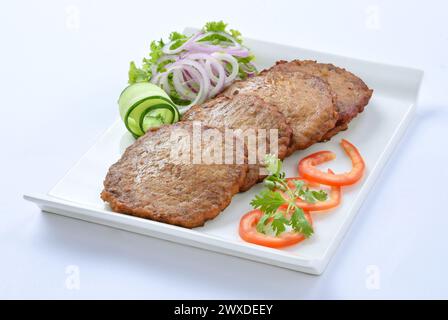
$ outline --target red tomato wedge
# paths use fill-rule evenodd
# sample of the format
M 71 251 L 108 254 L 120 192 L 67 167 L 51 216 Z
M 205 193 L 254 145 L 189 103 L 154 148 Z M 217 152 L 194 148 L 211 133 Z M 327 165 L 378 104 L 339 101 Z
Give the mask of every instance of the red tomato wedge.
M 260 210 L 256 209 L 249 212 L 243 216 L 240 222 L 239 229 L 239 234 L 244 241 L 245 241 L 263 246 L 274 248 L 279 248 L 288 246 L 299 243 L 305 239 L 305 236 L 299 233 L 291 231 L 282 233 L 278 236 L 265 235 L 261 233 L 256 230 L 256 226 L 263 214 Z M 305 211 L 305 217 L 312 226 L 312 219 L 310 214 Z
M 336 207 L 340 204 L 342 195 L 341 186 L 331 186 L 331 190 L 329 195 L 329 199 L 325 201 L 320 201 L 313 203 L 309 203 L 299 198 L 296 198 L 295 203 L 296 205 L 304 210 L 313 212 L 318 211 L 324 211 Z M 293 180 L 303 180 L 308 187 L 313 187 L 317 188 L 321 186 L 321 185 L 314 182 L 307 181 L 307 180 L 300 177 L 296 177 L 292 178 L 287 178 L 288 184 L 290 188 L 294 188 Z M 329 174 L 335 174 L 329 168 Z M 285 196 L 283 192 L 281 193 Z M 287 207 L 287 205 L 284 206 Z
M 351 160 L 352 164 L 352 169 L 350 172 L 339 174 L 334 174 L 323 172 L 314 166 L 333 160 L 336 157 L 334 153 L 330 151 L 323 151 L 317 152 L 306 157 L 300 161 L 298 166 L 299 174 L 308 180 L 319 183 L 332 186 L 345 186 L 354 184 L 362 178 L 365 168 L 365 164 L 363 159 L 357 148 L 353 144 L 342 138 L 341 143 L 342 147 Z

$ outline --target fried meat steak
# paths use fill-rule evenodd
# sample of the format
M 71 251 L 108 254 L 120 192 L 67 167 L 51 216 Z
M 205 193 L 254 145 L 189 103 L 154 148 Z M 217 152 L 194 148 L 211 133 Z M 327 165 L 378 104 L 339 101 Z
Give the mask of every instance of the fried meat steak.
M 335 102 L 338 114 L 338 119 L 336 125 L 323 136 L 321 140 L 324 141 L 328 140 L 340 131 L 346 130 L 350 121 L 364 110 L 370 99 L 373 92 L 361 79 L 345 69 L 337 67 L 332 64 L 319 63 L 309 60 L 294 60 L 289 62 L 281 60 L 276 63 L 276 65 L 267 70 L 262 71 L 262 75 L 273 71 L 294 72 L 300 71 L 320 78 L 328 82 L 331 89 L 335 95 Z
M 202 226 L 204 222 L 215 217 L 230 204 L 233 195 L 239 192 L 245 181 L 248 168 L 245 158 L 242 164 L 195 164 L 190 161 L 173 161 L 170 156 L 173 148 L 177 148 L 176 154 L 182 157 L 186 155 L 185 159 L 191 156 L 191 148 L 187 147 L 179 151 L 179 146 L 188 145 L 180 143 L 179 137 L 183 135 L 190 135 L 188 142 L 192 140 L 193 128 L 192 122 L 179 122 L 172 125 L 166 125 L 154 130 L 149 131 L 128 148 L 118 162 L 111 166 L 104 182 L 104 189 L 100 197 L 109 204 L 113 211 L 189 228 Z M 207 151 L 209 147 L 207 142 L 203 141 L 200 146 Z M 202 126 L 202 131 L 219 129 Z
M 266 176 L 260 174 L 260 166 L 265 154 L 274 153 L 278 153 L 279 159 L 284 159 L 287 154 L 288 148 L 290 144 L 292 135 L 292 129 L 286 116 L 278 110 L 278 108 L 266 102 L 254 95 L 239 94 L 230 98 L 223 96 L 214 99 L 204 104 L 195 106 L 185 113 L 182 119 L 184 121 L 200 121 L 207 125 L 215 127 L 221 127 L 233 129 L 241 129 L 243 134 L 252 134 L 254 139 L 248 149 L 249 169 L 242 191 L 247 190 Z M 275 139 L 272 143 L 277 145 L 271 148 L 270 137 L 272 129 L 277 131 Z M 245 139 L 247 145 L 249 145 L 248 139 Z
M 335 127 L 337 116 L 336 107 L 333 101 L 333 95 L 328 83 L 318 77 L 301 72 L 286 72 L 279 70 L 271 70 L 265 72 L 258 76 L 241 81 L 237 81 L 226 89 L 222 95 L 232 97 L 238 94 L 245 94 L 257 96 L 266 102 L 277 107 L 279 111 L 287 117 L 293 131 L 292 142 L 288 150 L 288 155 L 297 150 L 304 149 L 321 140 L 326 133 L 331 129 Z

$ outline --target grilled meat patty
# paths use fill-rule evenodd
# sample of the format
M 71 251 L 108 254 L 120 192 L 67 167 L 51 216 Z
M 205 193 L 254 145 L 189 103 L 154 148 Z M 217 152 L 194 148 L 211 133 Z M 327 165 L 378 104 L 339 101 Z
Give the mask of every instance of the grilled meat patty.
M 260 179 L 259 162 L 248 165 L 247 150 L 244 150 L 243 161 L 231 164 L 217 164 L 204 161 L 204 153 L 210 155 L 216 152 L 211 142 L 203 138 L 199 139 L 194 136 L 196 120 L 202 123 L 200 130 L 204 138 L 204 132 L 218 131 L 223 139 L 218 142 L 221 151 L 226 149 L 223 130 L 227 128 L 259 131 L 259 129 L 278 129 L 278 156 L 282 159 L 296 150 L 305 149 L 316 142 L 327 140 L 341 130 L 345 130 L 352 119 L 364 109 L 373 93 L 361 79 L 347 71 L 329 64 L 295 60 L 290 62 L 280 61 L 272 68 L 262 71 L 258 76 L 234 83 L 218 97 L 204 104 L 192 108 L 183 116 L 183 121 L 149 131 L 126 150 L 121 159 L 110 168 L 104 182 L 104 189 L 100 196 L 114 211 L 180 226 L 191 228 L 203 225 L 206 221 L 215 217 L 228 206 L 234 194 L 248 189 Z M 202 148 L 202 162 L 194 165 L 191 144 L 196 143 Z M 234 137 L 234 146 L 243 144 L 240 137 Z M 188 144 L 178 136 L 179 130 L 187 137 Z M 226 155 L 222 153 L 220 163 L 225 163 Z M 267 140 L 268 152 L 272 141 Z M 177 161 L 185 157 L 190 161 Z M 172 156 L 174 147 L 177 157 Z
M 281 60 L 276 63 L 276 65 L 267 70 L 261 72 L 262 74 L 271 72 L 274 70 L 286 72 L 294 72 L 301 71 L 321 78 L 328 82 L 329 86 L 335 95 L 335 102 L 338 114 L 338 119 L 336 125 L 323 136 L 321 141 L 325 141 L 329 139 L 340 131 L 347 129 L 349 122 L 360 113 L 362 112 L 369 101 L 373 92 L 362 80 L 353 74 L 342 68 L 337 67 L 331 64 L 318 63 L 310 60 L 294 60 L 289 62 Z
M 284 159 L 291 141 L 292 129 L 288 123 L 288 119 L 274 106 L 267 103 L 260 98 L 252 95 L 238 94 L 231 98 L 223 96 L 214 99 L 204 104 L 192 107 L 183 117 L 183 121 L 200 121 L 205 124 L 215 127 L 222 127 L 234 129 L 241 129 L 245 133 L 249 133 L 251 129 L 256 136 L 256 140 L 264 141 L 266 148 L 266 152 L 263 152 L 263 147 L 256 142 L 252 147 L 259 147 L 255 150 L 253 150 L 250 143 L 245 139 L 247 145 L 249 145 L 249 171 L 246 177 L 242 190 L 243 191 L 247 190 L 266 176 L 260 175 L 260 163 L 266 153 L 275 153 L 277 148 L 279 158 Z M 278 130 L 274 143 L 278 145 L 271 148 L 270 133 L 271 128 Z M 262 132 L 258 129 L 265 129 L 267 132 Z
M 189 228 L 201 226 L 208 220 L 213 218 L 229 205 L 234 194 L 238 193 L 245 180 L 248 168 L 244 158 L 242 164 L 194 164 L 189 161 L 179 161 L 184 156 L 191 160 L 191 149 L 188 142 L 193 141 L 193 122 L 179 122 L 173 125 L 167 125 L 148 132 L 128 148 L 118 162 L 111 166 L 104 182 L 104 190 L 101 195 L 102 199 L 107 202 L 114 211 Z M 210 151 L 210 143 L 201 139 L 202 154 Z M 203 135 L 208 130 L 219 130 L 215 128 L 202 126 Z M 175 154 L 180 156 L 174 159 L 170 156 L 174 147 L 176 151 Z M 183 140 L 178 136 L 189 137 Z
M 288 150 L 288 155 L 297 150 L 304 149 L 322 139 L 323 135 L 335 126 L 337 117 L 336 107 L 333 102 L 333 96 L 328 84 L 319 78 L 302 72 L 287 72 L 272 70 L 264 73 L 258 76 L 241 81 L 237 81 L 224 91 L 223 95 L 230 97 L 240 94 L 248 94 L 257 96 L 263 99 L 267 103 L 275 105 L 288 119 L 293 131 L 292 143 Z

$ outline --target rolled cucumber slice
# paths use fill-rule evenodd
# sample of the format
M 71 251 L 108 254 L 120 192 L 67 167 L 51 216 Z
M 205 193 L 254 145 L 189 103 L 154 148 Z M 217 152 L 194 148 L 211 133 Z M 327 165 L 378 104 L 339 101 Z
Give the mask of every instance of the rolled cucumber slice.
M 124 122 L 127 129 L 136 137 L 144 135 L 146 131 L 164 124 L 170 124 L 179 121 L 180 117 L 179 111 L 164 90 L 153 84 L 146 82 L 139 82 L 126 87 L 121 94 L 118 100 L 120 116 Z

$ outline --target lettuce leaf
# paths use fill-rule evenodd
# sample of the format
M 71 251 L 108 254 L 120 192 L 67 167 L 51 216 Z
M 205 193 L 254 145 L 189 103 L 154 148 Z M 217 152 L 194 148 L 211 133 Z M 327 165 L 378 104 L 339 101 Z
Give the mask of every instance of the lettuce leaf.
M 133 61 L 131 61 L 129 70 L 128 75 L 128 83 L 131 84 L 138 82 L 144 82 L 149 80 L 149 76 L 147 72 L 144 70 L 136 67 L 135 62 Z

